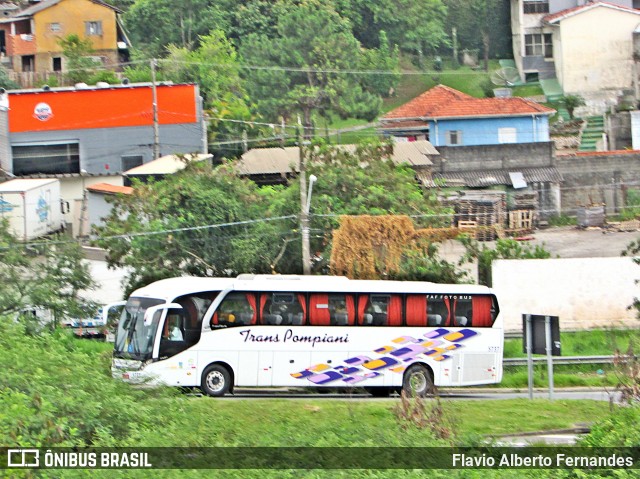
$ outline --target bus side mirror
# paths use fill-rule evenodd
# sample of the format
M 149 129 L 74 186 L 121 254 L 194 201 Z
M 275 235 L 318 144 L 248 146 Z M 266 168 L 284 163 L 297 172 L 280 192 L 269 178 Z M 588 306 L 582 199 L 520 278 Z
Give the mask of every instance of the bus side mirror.
M 148 308 L 145 313 L 144 318 L 144 322 L 145 326 L 149 326 L 152 323 L 154 315 L 159 311 L 167 309 L 184 309 L 181 305 L 177 303 L 167 303 Z

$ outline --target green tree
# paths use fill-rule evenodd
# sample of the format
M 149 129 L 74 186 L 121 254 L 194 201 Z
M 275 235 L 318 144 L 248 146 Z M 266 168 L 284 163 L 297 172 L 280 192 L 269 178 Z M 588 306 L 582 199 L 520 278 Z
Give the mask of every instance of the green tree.
M 579 95 L 567 95 L 560 99 L 560 103 L 566 108 L 570 118 L 572 121 L 574 118 L 574 113 L 575 109 L 581 106 L 585 106 L 585 101 L 583 97 Z
M 63 54 L 67 61 L 67 70 L 66 77 L 70 83 L 87 82 L 91 76 L 95 73 L 96 68 L 100 67 L 100 63 L 92 57 L 94 52 L 92 43 L 90 39 L 82 39 L 76 34 L 70 34 L 65 37 L 59 39 L 58 43 L 63 50 Z
M 80 246 L 75 242 L 65 241 L 64 236 L 51 243 L 42 245 L 43 253 L 37 256 L 29 253 L 24 245 L 17 240 L 9 230 L 8 220 L 4 219 L 0 221 L 0 282 L 3 286 L 0 290 L 0 314 L 14 314 L 25 308 L 42 308 L 51 312 L 56 322 L 64 318 L 77 318 L 91 316 L 95 313 L 96 304 L 80 296 L 80 292 L 92 290 L 96 285 L 91 277 L 88 265 L 83 261 L 84 257 Z
M 478 283 L 488 286 L 492 286 L 492 262 L 498 259 L 543 259 L 550 258 L 551 254 L 542 246 L 536 245 L 533 247 L 528 244 L 524 244 L 513 239 L 498 239 L 493 250 L 483 243 L 480 248 L 480 243 L 469 237 L 463 235 L 460 239 L 466 250 L 465 256 L 462 261 L 468 261 L 477 260 L 478 264 Z
M 168 45 L 172 44 L 183 48 L 192 49 L 197 48 L 200 37 L 208 34 L 213 29 L 227 29 L 229 24 L 229 17 L 234 5 L 230 0 L 219 1 L 213 0 L 183 0 L 178 7 L 172 0 L 137 0 L 127 11 L 123 17 L 124 23 L 131 35 L 132 43 L 145 53 L 147 57 L 162 57 Z
M 250 70 L 251 81 L 248 85 L 249 92 L 263 114 L 273 122 L 279 118 L 290 119 L 300 113 L 305 128 L 312 128 L 312 113 L 324 113 L 332 109 L 344 117 L 353 116 L 369 119 L 375 118 L 381 106 L 381 100 L 379 96 L 368 91 L 364 83 L 352 75 L 338 73 L 339 70 L 352 70 L 355 65 L 361 65 L 362 47 L 352 34 L 350 23 L 342 17 L 326 2 L 319 0 L 302 1 L 296 8 L 288 9 L 278 20 L 274 35 L 252 34 L 242 41 L 241 53 L 246 65 L 260 65 L 264 69 Z
M 482 50 L 485 70 L 488 70 L 488 60 L 490 56 L 511 57 L 511 49 L 510 4 L 508 0 L 442 0 L 447 7 L 446 28 L 447 33 L 451 34 L 453 28 L 456 29 L 459 49 Z
M 206 165 L 191 163 L 184 170 L 161 181 L 136 185 L 134 194 L 115 197 L 112 209 L 103 226 L 95 229 L 98 239 L 94 242 L 108 251 L 107 261 L 110 266 L 123 266 L 131 269 L 126 286 L 127 291 L 159 279 L 186 274 L 202 276 L 234 276 L 241 272 L 268 273 L 280 247 L 277 241 L 280 228 L 290 232 L 296 220 L 269 221 L 265 197 L 253 182 L 238 178 L 231 165 L 223 165 L 213 169 Z
M 447 35 L 444 29 L 444 20 L 446 16 L 446 8 L 441 0 L 380 0 L 375 2 L 364 0 L 344 0 L 336 3 L 338 11 L 352 22 L 354 35 L 368 48 L 373 48 L 379 46 L 379 31 L 386 31 L 391 45 L 398 45 L 401 51 L 421 55 L 425 53 L 431 53 L 448 43 Z
M 235 48 L 227 38 L 222 30 L 214 30 L 209 34 L 200 38 L 198 49 L 191 51 L 186 48 L 170 45 L 168 49 L 169 55 L 161 64 L 163 78 L 177 82 L 193 82 L 198 84 L 205 101 L 205 107 L 209 110 L 210 122 L 210 139 L 227 135 L 234 138 L 238 138 L 247 125 L 238 121 L 245 121 L 249 122 L 253 119 L 249 104 L 249 100 L 245 92 L 240 74 L 240 66 Z
M 0 87 L 7 89 L 17 89 L 21 87 L 15 82 L 11 79 L 8 72 L 4 67 L 0 66 Z

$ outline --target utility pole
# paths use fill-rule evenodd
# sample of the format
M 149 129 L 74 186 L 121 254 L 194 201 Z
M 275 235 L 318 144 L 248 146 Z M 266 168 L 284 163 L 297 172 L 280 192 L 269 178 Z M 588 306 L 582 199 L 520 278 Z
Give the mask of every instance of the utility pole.
M 300 224 L 302 240 L 302 258 L 303 274 L 307 276 L 311 274 L 309 218 L 307 199 L 306 166 L 306 160 L 300 127 L 298 129 L 299 164 L 300 198 L 301 209 L 300 212 Z
M 153 118 L 153 160 L 158 159 L 160 156 L 159 131 L 158 116 L 158 105 L 156 83 L 156 59 L 151 59 L 150 62 L 152 82 L 152 96 Z

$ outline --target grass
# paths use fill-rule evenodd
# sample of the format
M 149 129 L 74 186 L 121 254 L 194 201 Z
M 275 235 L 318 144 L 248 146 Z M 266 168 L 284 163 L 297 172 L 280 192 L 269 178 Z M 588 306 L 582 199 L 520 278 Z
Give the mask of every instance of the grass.
M 596 329 L 592 330 L 575 332 L 565 332 L 561 333 L 561 347 L 563 356 L 588 356 L 613 355 L 616 349 L 623 351 L 627 349 L 631 340 L 638 342 L 640 339 L 640 330 L 636 329 L 628 330 L 608 329 Z M 504 347 L 504 356 L 508 358 L 515 358 L 524 357 L 527 355 L 523 352 L 522 339 L 506 339 Z
M 537 84 L 529 84 L 525 85 L 517 86 L 512 88 L 512 95 L 519 97 L 526 97 L 539 96 L 544 95 L 542 88 Z

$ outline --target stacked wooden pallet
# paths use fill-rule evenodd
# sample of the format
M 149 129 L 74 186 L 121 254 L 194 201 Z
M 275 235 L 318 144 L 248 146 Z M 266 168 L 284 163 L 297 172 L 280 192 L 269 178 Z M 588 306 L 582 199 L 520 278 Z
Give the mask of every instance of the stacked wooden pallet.
M 480 241 L 490 241 L 495 239 L 500 236 L 497 230 L 502 231 L 506 217 L 506 194 L 503 192 L 482 190 L 484 191 L 467 191 L 461 196 L 456 205 L 456 215 L 459 226 L 461 222 L 464 226 L 468 227 L 475 223 L 475 238 Z

